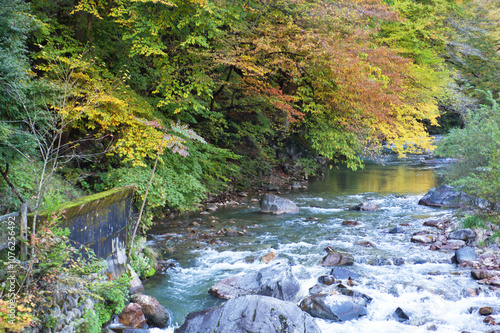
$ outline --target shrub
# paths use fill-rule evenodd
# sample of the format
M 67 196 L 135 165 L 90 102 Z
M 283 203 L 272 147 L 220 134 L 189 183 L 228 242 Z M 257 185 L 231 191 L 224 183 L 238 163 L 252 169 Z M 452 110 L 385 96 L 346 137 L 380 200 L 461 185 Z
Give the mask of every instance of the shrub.
M 451 130 L 449 134 L 439 143 L 437 153 L 438 155 L 456 158 L 460 161 L 446 169 L 443 175 L 446 182 L 456 186 L 461 190 L 475 198 L 477 206 L 485 210 L 496 211 L 500 208 L 500 174 L 500 111 L 499 98 L 495 99 L 492 93 L 485 92 L 487 103 L 474 112 L 469 111 L 464 117 L 465 124 L 464 128 Z

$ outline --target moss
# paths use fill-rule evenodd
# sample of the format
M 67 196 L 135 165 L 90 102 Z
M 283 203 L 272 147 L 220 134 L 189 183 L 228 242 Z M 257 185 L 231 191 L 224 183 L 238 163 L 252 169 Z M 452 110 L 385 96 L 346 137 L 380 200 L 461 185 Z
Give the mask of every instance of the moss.
M 126 198 L 132 196 L 134 191 L 133 187 L 119 187 L 106 191 L 83 197 L 71 202 L 68 202 L 57 207 L 57 211 L 65 210 L 65 218 L 70 219 L 74 216 L 80 215 L 100 209 L 105 208 L 116 202 L 120 202 Z M 46 214 L 49 212 L 41 212 L 40 215 Z

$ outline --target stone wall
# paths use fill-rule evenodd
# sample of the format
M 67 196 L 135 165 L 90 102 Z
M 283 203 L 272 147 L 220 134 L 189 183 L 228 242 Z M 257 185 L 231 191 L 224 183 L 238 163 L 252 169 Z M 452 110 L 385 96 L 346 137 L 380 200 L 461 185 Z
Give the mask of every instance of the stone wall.
M 57 209 L 66 211 L 65 212 L 61 222 L 61 227 L 69 229 L 71 233 L 69 237 L 75 246 L 85 245 L 93 250 L 97 257 L 105 259 L 107 262 L 109 272 L 114 276 L 120 275 L 124 269 L 126 264 L 127 227 L 132 218 L 133 208 L 133 189 L 129 187 L 117 188 L 96 194 L 84 197 L 72 202 L 63 205 Z

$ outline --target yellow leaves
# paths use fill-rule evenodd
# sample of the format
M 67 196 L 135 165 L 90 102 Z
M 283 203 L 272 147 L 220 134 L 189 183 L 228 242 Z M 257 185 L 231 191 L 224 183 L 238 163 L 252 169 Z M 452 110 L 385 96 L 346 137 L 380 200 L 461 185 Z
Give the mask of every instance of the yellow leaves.
M 417 116 L 423 111 L 407 104 L 394 108 L 393 117 L 393 122 L 382 124 L 378 127 L 381 132 L 384 136 L 388 145 L 401 156 L 405 156 L 406 153 L 419 153 L 425 151 L 431 151 L 434 149 L 432 137 L 429 136 L 425 129 L 424 125 L 418 120 L 423 118 Z M 434 117 L 433 121 L 436 121 Z
M 32 308 L 28 307 L 24 304 L 24 300 L 18 298 L 6 301 L 0 299 L 0 333 L 9 332 L 21 332 L 25 328 L 29 326 L 34 320 L 32 313 Z M 11 311 L 15 311 L 13 315 Z

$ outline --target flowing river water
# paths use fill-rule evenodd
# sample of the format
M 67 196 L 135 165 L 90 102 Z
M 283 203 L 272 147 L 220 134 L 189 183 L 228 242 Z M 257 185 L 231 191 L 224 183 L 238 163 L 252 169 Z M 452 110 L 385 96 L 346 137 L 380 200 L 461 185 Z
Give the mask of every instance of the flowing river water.
M 428 250 L 429 246 L 423 246 L 409 242 L 414 232 L 430 228 L 422 226 L 425 220 L 452 214 L 452 210 L 418 206 L 418 200 L 436 183 L 435 164 L 425 163 L 417 156 L 402 160 L 389 155 L 382 164 L 368 163 L 364 169 L 355 172 L 341 168 L 333 168 L 323 180 L 310 182 L 307 190 L 299 190 L 281 194 L 297 203 L 300 214 L 274 216 L 259 213 L 258 203 L 249 201 L 245 207 L 222 209 L 209 215 L 166 222 L 156 227 L 150 237 L 150 243 L 168 251 L 165 256 L 175 260 L 177 266 L 157 275 L 145 282 L 146 293 L 156 297 L 171 313 L 171 326 L 165 330 L 153 329 L 154 333 L 169 332 L 181 325 L 188 313 L 219 305 L 224 302 L 206 292 L 215 282 L 242 272 L 257 270 L 265 266 L 257 259 L 274 249 L 280 259 L 288 261 L 301 286 L 297 301 L 308 295 L 310 287 L 318 283 L 317 278 L 328 273 L 331 269 L 317 264 L 326 253 L 322 250 L 328 245 L 337 250 L 351 253 L 355 259 L 354 266 L 347 267 L 361 276 L 352 288 L 373 298 L 368 307 L 368 314 L 360 319 L 339 323 L 315 319 L 323 332 L 459 332 L 486 332 L 490 330 L 476 310 L 484 305 L 500 309 L 500 299 L 496 293 L 470 279 L 470 270 L 456 267 L 450 260 L 454 252 Z M 217 243 L 198 241 L 193 236 L 225 229 L 235 231 L 219 238 Z M 374 212 L 352 211 L 347 208 L 368 201 L 374 202 L 382 208 Z M 411 319 L 405 323 L 398 322 L 391 316 L 399 306 Z M 387 231 L 396 226 L 403 228 L 405 233 L 392 234 Z M 355 245 L 361 241 L 374 242 L 375 248 Z M 358 226 L 341 225 L 344 220 L 360 221 Z M 393 265 L 395 259 L 404 259 L 404 265 Z M 470 289 L 479 291 L 477 296 L 470 296 Z M 186 233 L 191 233 L 193 237 L 181 238 Z

